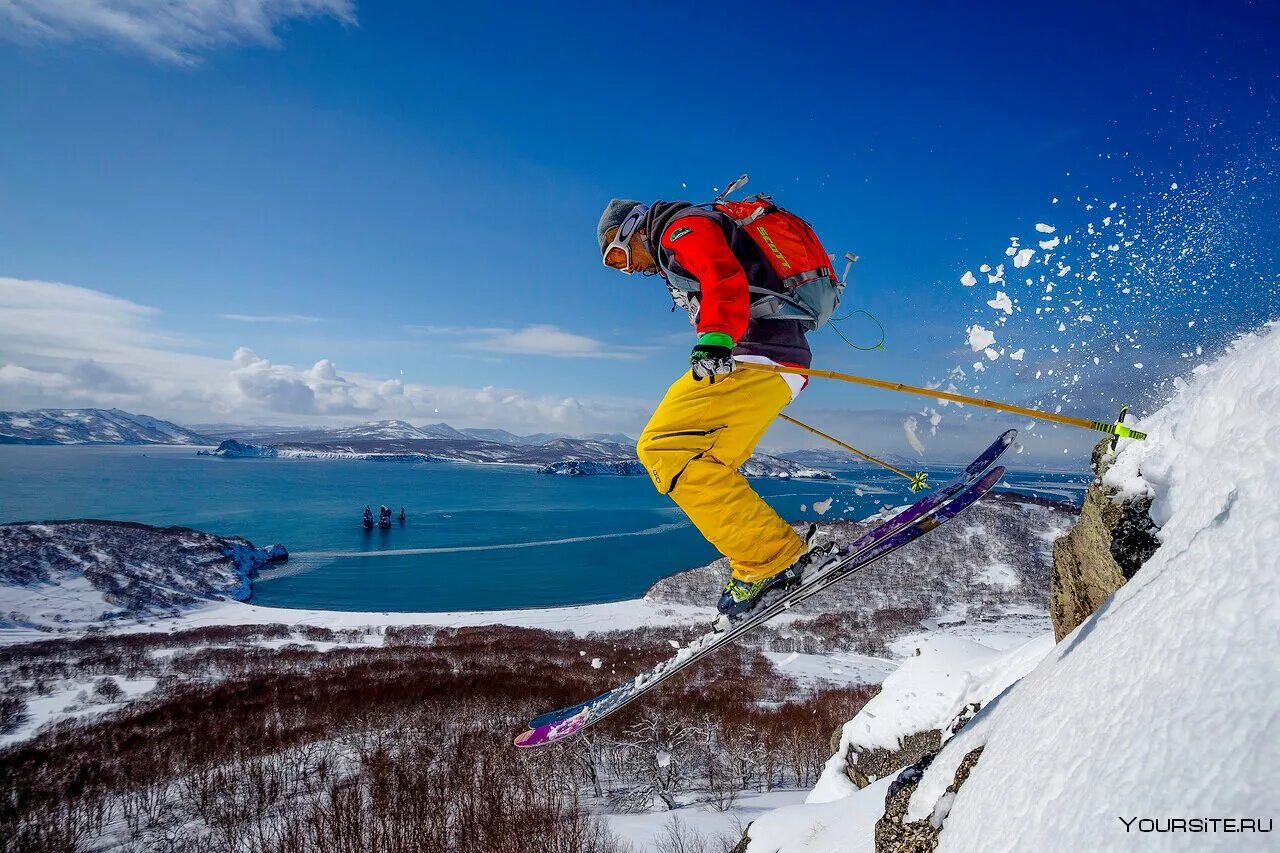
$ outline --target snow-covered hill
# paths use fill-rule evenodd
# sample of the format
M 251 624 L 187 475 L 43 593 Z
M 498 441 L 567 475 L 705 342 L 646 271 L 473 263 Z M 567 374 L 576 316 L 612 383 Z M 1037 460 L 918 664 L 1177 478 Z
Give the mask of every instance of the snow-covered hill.
M 186 528 L 157 528 L 135 523 L 97 521 L 68 521 L 37 524 L 0 524 L 0 629 L 74 627 L 117 620 L 172 616 L 196 605 L 224 599 L 245 600 L 250 596 L 252 578 L 265 563 L 288 558 L 283 546 L 261 549 L 240 538 L 215 536 Z
M 953 623 L 1012 618 L 1041 631 L 1048 623 L 1045 605 L 1048 597 L 1053 541 L 1073 524 L 1077 510 L 1071 505 L 999 491 L 984 498 L 953 523 L 938 528 L 921 541 L 868 567 L 853 581 L 837 585 L 791 610 L 793 620 L 817 617 L 843 619 L 846 632 L 855 629 L 884 640 L 904 631 L 918 630 L 922 619 Z M 714 600 L 727 573 L 727 561 L 720 560 L 707 567 L 695 569 L 662 579 L 649 590 L 648 597 L 658 602 L 689 603 Z M 839 521 L 819 525 L 820 536 L 838 542 L 850 542 L 867 531 L 875 521 Z M 803 623 L 797 622 L 788 629 L 794 636 L 804 636 Z
M 967 695 L 985 704 L 945 745 L 928 766 L 855 792 L 826 777 L 808 804 L 765 816 L 752 830 L 749 851 L 780 853 L 931 849 L 907 844 L 936 833 L 939 851 L 1275 850 L 1273 826 L 1280 786 L 1280 587 L 1276 577 L 1280 508 L 1272 494 L 1280 473 L 1280 371 L 1280 327 L 1274 323 L 1258 335 L 1245 337 L 1217 362 L 1198 368 L 1163 409 L 1140 423 L 1148 442 L 1123 442 L 1105 481 L 1125 496 L 1148 495 L 1161 546 L 1135 576 L 1057 646 L 1025 649 L 1002 658 L 968 656 L 935 662 L 926 679 L 903 674 L 904 690 L 887 690 L 845 728 L 845 741 L 901 732 L 923 713 L 947 730 Z M 889 817 L 875 830 L 889 793 Z
M 208 445 L 217 443 L 207 437 L 169 422 L 145 415 L 135 414 L 116 409 L 45 409 L 22 412 L 0 412 L 0 444 L 123 444 Z

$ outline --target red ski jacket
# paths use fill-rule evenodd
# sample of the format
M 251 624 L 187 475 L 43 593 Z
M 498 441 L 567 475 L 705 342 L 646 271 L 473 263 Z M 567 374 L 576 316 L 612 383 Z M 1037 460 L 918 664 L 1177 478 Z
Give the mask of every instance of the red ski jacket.
M 669 224 L 662 236 L 661 245 L 670 252 L 681 267 L 693 274 L 702 287 L 697 333 L 724 333 L 737 342 L 744 337 L 750 317 L 750 303 L 747 275 L 725 238 L 723 230 L 714 222 L 705 216 L 696 215 L 680 217 Z

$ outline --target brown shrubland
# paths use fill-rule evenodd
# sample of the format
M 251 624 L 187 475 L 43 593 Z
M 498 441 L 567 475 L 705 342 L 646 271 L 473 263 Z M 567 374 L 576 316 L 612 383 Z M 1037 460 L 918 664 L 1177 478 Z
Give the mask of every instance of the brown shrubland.
M 387 629 L 378 647 L 365 632 L 250 626 L 49 641 L 0 649 L 6 708 L 68 679 L 98 687 L 93 701 L 119 699 L 117 678 L 155 677 L 160 685 L 152 694 L 104 716 L 50 725 L 0 755 L 0 849 L 7 851 L 81 851 L 113 839 L 129 851 L 292 853 L 296 851 L 400 851 L 604 853 L 626 849 L 596 815 L 603 809 L 680 808 L 699 801 L 713 808 L 729 809 L 741 791 L 812 785 L 828 756 L 830 731 L 857 711 L 873 691 L 862 686 L 805 690 L 777 673 L 762 653 L 736 646 L 681 674 L 575 741 L 527 753 L 511 747 L 511 739 L 534 715 L 590 696 L 671 654 L 668 639 L 690 640 L 694 630 L 658 628 L 589 636 L 508 627 Z M 318 651 L 309 641 L 355 644 Z M 274 650 L 258 644 L 297 638 Z

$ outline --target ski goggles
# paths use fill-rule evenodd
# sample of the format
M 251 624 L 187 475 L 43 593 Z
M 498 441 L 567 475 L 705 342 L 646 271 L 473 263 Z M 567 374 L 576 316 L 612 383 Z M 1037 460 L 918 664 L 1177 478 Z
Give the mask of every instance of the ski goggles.
M 635 231 L 645 217 L 649 210 L 649 206 L 645 204 L 637 204 L 629 213 L 618 228 L 614 237 L 603 250 L 603 264 L 607 267 L 630 273 L 632 265 L 632 256 L 630 242 Z

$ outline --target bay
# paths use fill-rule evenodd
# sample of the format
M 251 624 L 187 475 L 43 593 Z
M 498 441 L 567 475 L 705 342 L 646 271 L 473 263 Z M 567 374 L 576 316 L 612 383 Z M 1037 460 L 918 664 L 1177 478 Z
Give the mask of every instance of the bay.
M 561 477 L 510 466 L 275 459 L 229 459 L 201 456 L 188 447 L 42 446 L 0 446 L 0 522 L 93 518 L 191 527 L 217 534 L 243 536 L 258 545 L 284 543 L 293 555 L 287 565 L 264 572 L 255 585 L 254 602 L 268 606 L 366 611 L 435 611 L 552 606 L 635 599 L 660 577 L 714 560 L 718 556 L 673 504 L 641 477 Z M 792 521 L 866 517 L 885 503 L 898 504 L 911 499 L 901 480 L 876 468 L 837 470 L 837 481 L 752 480 L 754 487 L 785 517 Z M 1008 477 L 1017 490 L 1061 500 L 1080 495 L 1085 479 L 1072 475 L 1023 472 Z M 366 531 L 358 523 L 363 506 L 406 507 L 407 524 Z M 932 469 L 931 477 L 939 483 L 955 469 Z

